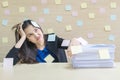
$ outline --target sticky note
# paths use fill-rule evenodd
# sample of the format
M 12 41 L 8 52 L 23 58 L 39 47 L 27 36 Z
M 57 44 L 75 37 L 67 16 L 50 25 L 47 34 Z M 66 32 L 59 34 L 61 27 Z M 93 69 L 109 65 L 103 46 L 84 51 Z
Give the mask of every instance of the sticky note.
M 5 15 L 10 15 L 10 10 L 7 9 L 4 11 Z
M 8 20 L 4 19 L 2 21 L 2 25 L 7 26 L 8 22 Z
M 41 0 L 41 4 L 47 4 L 47 0 Z
M 66 25 L 66 31 L 71 31 L 72 29 L 71 25 Z
M 88 14 L 90 19 L 94 19 L 95 18 L 95 14 L 94 13 L 90 13 Z
M 116 15 L 111 15 L 110 18 L 112 21 L 115 21 L 117 17 Z
M 108 25 L 107 25 L 103 28 L 105 28 L 105 31 L 111 31 L 111 27 Z
M 109 39 L 110 41 L 114 41 L 115 40 L 115 36 L 111 34 L 110 36 L 109 34 Z
M 50 13 L 49 8 L 44 8 L 43 13 L 45 14 L 49 14 Z
M 62 44 L 60 45 L 63 46 L 69 46 L 70 42 L 70 40 L 63 40 Z
M 88 42 L 84 39 L 81 37 L 77 38 L 77 40 L 84 46 L 88 44 Z
M 87 8 L 87 3 L 83 2 L 85 3 L 81 3 L 81 8 Z
M 19 12 L 22 12 L 20 13 L 25 12 L 25 7 L 19 7 Z
M 82 47 L 79 45 L 75 46 L 71 46 L 71 50 L 72 54 L 77 54 L 82 52 Z
M 2 43 L 8 43 L 8 37 L 2 37 Z
M 58 22 L 62 22 L 62 16 L 57 16 L 56 19 Z
M 110 59 L 110 57 L 109 52 L 107 48 L 102 48 L 104 49 L 99 49 L 99 53 L 100 59 Z
M 70 5 L 66 5 L 65 8 L 66 11 L 70 11 L 72 8 L 72 6 Z
M 93 38 L 94 36 L 95 35 L 91 32 L 90 33 L 89 32 L 87 36 L 89 37 L 87 38 Z
M 72 16 L 78 16 L 78 12 L 76 11 L 72 11 Z
M 106 9 L 104 8 L 100 8 L 99 11 L 101 14 L 105 13 L 106 11 Z
M 55 0 L 55 4 L 61 4 L 61 0 Z
M 49 63 L 53 62 L 54 58 L 49 54 L 49 55 L 45 57 L 45 61 L 48 63 Z
M 39 18 L 39 22 L 41 23 L 44 23 L 45 21 L 45 19 L 43 18 Z
M 52 28 L 50 28 L 48 29 L 47 30 L 48 35 L 50 33 L 54 33 L 54 30 Z
M 46 41 L 55 41 L 56 35 L 54 34 L 49 34 L 48 36 L 48 40 Z
M 79 20 L 77 22 L 77 26 L 81 26 L 79 27 L 83 26 L 83 21 Z
M 8 1 L 3 1 L 2 4 L 3 7 L 8 7 Z
M 111 8 L 116 8 L 117 7 L 116 2 L 111 2 L 110 5 Z
M 3 61 L 3 68 L 6 69 L 12 69 L 13 67 L 13 58 L 4 58 Z
M 36 6 L 32 6 L 31 9 L 32 12 L 36 12 L 37 11 L 37 7 Z
M 92 3 L 96 3 L 98 1 L 95 0 L 91 0 Z

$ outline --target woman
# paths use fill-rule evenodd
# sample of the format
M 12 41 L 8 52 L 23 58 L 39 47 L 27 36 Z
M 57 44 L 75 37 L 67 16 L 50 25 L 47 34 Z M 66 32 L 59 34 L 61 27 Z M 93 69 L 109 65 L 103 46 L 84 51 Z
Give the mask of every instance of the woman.
M 14 58 L 14 65 L 18 63 L 18 62 L 23 63 L 30 63 L 30 64 L 35 63 L 42 62 L 40 63 L 47 62 L 67 62 L 67 60 L 65 54 L 66 53 L 60 52 L 59 53 L 59 49 L 66 49 L 69 47 L 63 47 L 61 46 L 62 42 L 64 39 L 58 37 L 54 34 L 43 34 L 43 32 L 40 26 L 35 22 L 31 20 L 26 20 L 22 23 L 20 23 L 16 25 L 11 29 L 14 29 L 15 27 L 15 32 L 16 42 L 15 46 L 10 50 L 6 57 L 7 58 Z M 53 41 L 49 40 L 50 36 L 54 37 L 55 39 Z M 65 59 L 61 61 L 60 59 L 61 55 L 62 55 L 63 58 L 61 58 L 62 59 Z

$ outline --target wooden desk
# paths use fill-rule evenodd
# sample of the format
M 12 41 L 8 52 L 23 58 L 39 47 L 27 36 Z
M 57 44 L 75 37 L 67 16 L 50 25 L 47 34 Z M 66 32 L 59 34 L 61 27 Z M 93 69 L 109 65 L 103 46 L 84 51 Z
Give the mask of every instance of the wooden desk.
M 112 68 L 87 68 L 73 69 L 71 65 L 72 64 L 66 63 L 54 63 L 48 64 L 44 63 L 42 64 L 34 64 L 30 65 L 24 64 L 14 66 L 13 70 L 7 71 L 8 70 L 3 70 L 2 65 L 1 63 L 0 68 L 0 80 L 120 80 L 120 63 L 116 63 L 116 67 Z

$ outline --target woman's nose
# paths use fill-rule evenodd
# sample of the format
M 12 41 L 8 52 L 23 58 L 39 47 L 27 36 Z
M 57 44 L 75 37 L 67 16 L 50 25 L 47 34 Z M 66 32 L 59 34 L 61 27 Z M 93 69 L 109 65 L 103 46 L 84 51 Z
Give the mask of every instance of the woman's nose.
M 37 37 L 39 36 L 38 33 L 34 32 L 34 36 Z

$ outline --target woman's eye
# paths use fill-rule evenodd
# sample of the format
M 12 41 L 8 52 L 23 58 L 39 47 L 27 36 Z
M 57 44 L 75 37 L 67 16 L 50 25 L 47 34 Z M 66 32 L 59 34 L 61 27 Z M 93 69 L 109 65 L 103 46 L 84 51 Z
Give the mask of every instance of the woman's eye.
M 28 37 L 31 37 L 32 35 L 33 34 L 29 34 Z
M 38 29 L 37 28 L 33 30 L 35 31 L 36 33 Z

